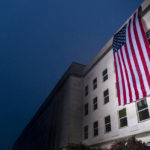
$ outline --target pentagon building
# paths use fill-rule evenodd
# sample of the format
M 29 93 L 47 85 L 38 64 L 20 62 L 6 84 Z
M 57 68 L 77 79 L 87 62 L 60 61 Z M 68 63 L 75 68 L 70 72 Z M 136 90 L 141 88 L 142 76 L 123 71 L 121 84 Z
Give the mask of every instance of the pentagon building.
M 77 147 L 80 143 L 94 149 L 107 149 L 112 143 L 128 137 L 135 136 L 136 138 L 150 144 L 150 97 L 147 97 L 123 106 L 118 106 L 118 101 L 116 83 L 116 77 L 115 73 L 113 52 L 112 45 L 112 37 L 87 66 L 76 63 L 72 63 L 45 101 L 33 118 L 25 128 L 20 136 L 16 141 L 12 150 L 77 150 Z M 148 40 L 150 41 L 150 18 L 150 0 L 146 0 L 141 5 L 142 11 L 140 15 Z

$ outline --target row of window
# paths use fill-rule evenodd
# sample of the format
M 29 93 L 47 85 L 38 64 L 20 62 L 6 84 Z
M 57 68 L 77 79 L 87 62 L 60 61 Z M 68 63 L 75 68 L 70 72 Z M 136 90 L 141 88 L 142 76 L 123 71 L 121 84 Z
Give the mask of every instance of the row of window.
M 105 104 L 109 102 L 109 90 L 107 89 L 103 92 L 104 104 Z M 98 99 L 96 96 L 93 100 L 93 110 L 99 109 L 98 108 Z M 88 115 L 88 112 L 89 106 L 87 102 L 84 106 L 84 115 Z
M 108 78 L 108 73 L 106 68 L 102 73 L 103 78 L 103 82 L 107 80 Z M 93 89 L 94 91 L 97 87 L 97 78 L 94 78 L 93 83 Z M 85 87 L 85 96 L 87 96 L 89 92 L 89 88 L 87 84 Z
M 149 118 L 150 116 L 149 117 L 149 112 L 147 103 L 146 99 L 144 99 L 137 102 L 137 109 L 139 121 L 142 121 Z M 124 127 L 128 125 L 127 118 L 126 108 L 123 109 L 118 112 L 119 123 L 119 127 L 121 128 Z M 104 119 L 105 128 L 104 132 L 106 133 L 111 131 L 111 116 L 109 115 L 110 116 L 106 116 Z M 93 124 L 93 134 L 94 138 L 96 135 L 97 137 L 99 133 L 98 126 L 98 121 L 95 121 Z M 87 139 L 88 137 L 88 126 L 87 124 L 84 128 L 84 139 Z

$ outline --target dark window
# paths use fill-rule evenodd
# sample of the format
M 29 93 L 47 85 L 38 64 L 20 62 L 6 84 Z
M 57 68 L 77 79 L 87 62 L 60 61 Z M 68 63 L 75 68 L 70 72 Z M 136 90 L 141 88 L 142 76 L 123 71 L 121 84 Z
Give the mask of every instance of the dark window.
M 106 116 L 108 117 L 105 117 L 105 132 L 107 132 L 111 131 L 111 123 L 110 116 Z
M 149 29 L 146 33 L 149 44 L 150 44 L 150 31 Z
M 88 137 L 88 126 L 85 126 L 84 129 L 84 139 L 87 139 Z
M 88 115 L 88 104 L 87 102 L 84 106 L 84 115 Z
M 146 99 L 142 99 L 144 100 L 139 100 L 141 101 L 137 102 L 137 106 L 139 119 L 141 121 L 149 118 L 149 114 L 148 107 Z
M 104 104 L 108 103 L 109 101 L 109 91 L 110 90 L 106 89 L 103 94 L 104 98 Z
M 96 110 L 98 107 L 97 97 L 96 96 L 93 100 L 93 110 Z
M 93 123 L 93 130 L 94 136 L 98 136 L 98 121 L 97 121 Z
M 119 113 L 120 127 L 128 126 L 127 125 L 127 120 L 126 109 L 125 108 L 121 110 L 120 109 Z
M 107 69 L 105 69 L 102 74 L 103 76 L 103 81 L 106 81 L 108 78 L 108 74 Z
M 97 87 L 97 79 L 96 77 L 93 81 L 93 89 L 96 89 Z
M 85 96 L 89 95 L 88 94 L 88 84 L 85 88 Z

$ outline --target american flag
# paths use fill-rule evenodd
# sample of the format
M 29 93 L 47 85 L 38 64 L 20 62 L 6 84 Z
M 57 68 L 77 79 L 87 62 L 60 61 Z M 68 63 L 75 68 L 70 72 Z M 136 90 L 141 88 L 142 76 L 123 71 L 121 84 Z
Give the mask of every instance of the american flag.
M 117 85 L 118 101 L 119 105 L 124 105 L 132 102 L 150 95 L 150 50 L 149 46 L 143 26 L 141 20 L 139 16 L 139 12 L 140 8 L 139 8 L 130 19 L 126 25 L 116 34 L 115 35 L 113 41 L 113 49 L 115 65 L 116 79 Z

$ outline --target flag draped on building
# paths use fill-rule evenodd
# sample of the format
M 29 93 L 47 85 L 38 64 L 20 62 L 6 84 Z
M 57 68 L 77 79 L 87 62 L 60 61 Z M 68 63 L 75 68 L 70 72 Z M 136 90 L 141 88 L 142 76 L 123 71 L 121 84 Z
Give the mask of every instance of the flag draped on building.
M 115 35 L 113 41 L 113 49 L 115 65 L 116 77 L 117 85 L 118 101 L 119 105 L 124 105 L 132 102 L 147 96 L 150 95 L 150 50 L 149 46 L 140 17 L 139 18 L 139 13 L 140 7 L 134 14 L 126 25 L 116 34 Z

